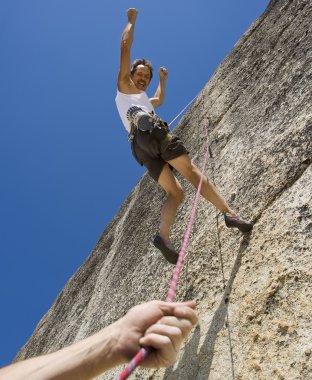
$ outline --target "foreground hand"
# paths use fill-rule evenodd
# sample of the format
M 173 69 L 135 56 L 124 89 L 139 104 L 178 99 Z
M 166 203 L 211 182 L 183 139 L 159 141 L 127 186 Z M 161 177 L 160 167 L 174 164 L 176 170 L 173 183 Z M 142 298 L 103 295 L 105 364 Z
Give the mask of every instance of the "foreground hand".
M 165 80 L 167 79 L 169 74 L 166 68 L 165 67 L 161 67 L 158 72 L 159 74 L 160 79 L 164 79 Z
M 197 317 L 195 313 L 195 301 L 179 303 L 170 303 L 159 301 L 152 301 L 132 308 L 123 318 L 116 322 L 119 326 L 119 331 L 118 350 L 127 363 L 139 350 L 143 346 L 153 348 L 148 356 L 140 365 L 144 367 L 167 367 L 173 364 L 177 357 L 178 353 L 183 341 L 197 322 Z
M 134 8 L 130 8 L 127 10 L 128 20 L 128 21 L 134 23 L 136 20 L 138 12 L 138 10 Z

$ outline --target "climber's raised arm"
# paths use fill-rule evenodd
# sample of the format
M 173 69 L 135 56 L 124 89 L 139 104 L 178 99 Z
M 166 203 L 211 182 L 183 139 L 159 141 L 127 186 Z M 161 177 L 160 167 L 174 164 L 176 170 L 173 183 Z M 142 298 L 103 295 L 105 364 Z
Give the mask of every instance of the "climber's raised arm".
M 124 93 L 131 93 L 131 89 L 133 89 L 134 85 L 131 79 L 130 75 L 131 75 L 130 71 L 131 57 L 130 59 L 131 53 L 131 48 L 133 40 L 135 24 L 138 12 L 135 8 L 131 8 L 127 10 L 128 21 L 122 35 L 120 50 L 121 51 L 120 60 L 120 68 L 118 76 L 118 90 Z
M 166 81 L 168 77 L 168 72 L 166 68 L 165 67 L 161 67 L 158 72 L 159 74 L 159 82 L 158 87 L 153 98 L 150 98 L 150 101 L 155 109 L 157 107 L 160 106 L 163 102 L 165 97 L 166 91 Z

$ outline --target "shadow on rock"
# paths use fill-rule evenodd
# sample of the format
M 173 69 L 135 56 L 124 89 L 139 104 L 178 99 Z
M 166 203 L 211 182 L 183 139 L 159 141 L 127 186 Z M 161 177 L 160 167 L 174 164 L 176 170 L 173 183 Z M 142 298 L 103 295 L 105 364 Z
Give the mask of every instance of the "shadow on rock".
M 228 303 L 230 294 L 231 294 L 233 282 L 240 267 L 242 255 L 249 243 L 250 239 L 250 234 L 244 236 L 240 246 L 239 251 L 235 260 L 231 274 L 224 291 L 223 296 L 219 305 L 213 316 L 207 335 L 199 353 L 197 355 L 200 338 L 200 330 L 199 326 L 196 328 L 192 338 L 185 348 L 184 353 L 180 361 L 177 369 L 168 368 L 165 373 L 163 379 L 166 380 L 208 380 L 210 373 L 214 354 L 215 344 L 218 334 L 225 326 L 228 328 L 229 336 L 229 349 L 231 357 L 231 366 L 232 378 L 235 379 L 234 367 L 234 363 L 232 358 L 230 329 L 228 317 Z

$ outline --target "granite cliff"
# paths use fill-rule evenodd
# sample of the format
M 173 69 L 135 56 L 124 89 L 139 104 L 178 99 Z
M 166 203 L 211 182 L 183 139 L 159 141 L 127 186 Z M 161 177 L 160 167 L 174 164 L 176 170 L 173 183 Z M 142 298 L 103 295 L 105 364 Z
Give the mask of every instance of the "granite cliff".
M 137 370 L 132 379 L 218 380 L 261 380 L 312 380 L 312 308 L 311 304 L 312 270 L 311 246 L 312 238 L 312 209 L 311 200 L 312 178 L 311 162 L 312 152 L 312 7 L 311 0 L 272 0 L 264 13 L 243 36 L 203 89 L 203 98 L 197 100 L 175 129 L 175 133 L 182 137 L 196 162 L 201 165 L 205 140 L 204 124 L 208 115 L 211 121 L 209 132 L 210 155 L 207 175 L 214 180 L 224 196 L 242 215 L 249 215 L 256 223 L 253 231 L 249 236 L 225 228 L 222 217 L 205 200 L 201 202 L 176 300 L 193 298 L 197 300 L 200 322 L 186 343 L 177 364 L 173 368 L 158 370 Z M 106 229 L 88 259 L 69 281 L 48 312 L 39 323 L 31 338 L 18 354 L 17 360 L 54 350 L 89 335 L 120 317 L 133 305 L 150 299 L 164 299 L 173 269 L 152 245 L 151 238 L 157 229 L 161 202 L 164 195 L 148 176 L 144 175 Z M 181 243 L 194 198 L 194 190 L 181 178 L 185 193 L 185 199 L 179 211 L 172 235 L 177 246 Z M 110 380 L 117 371 L 113 370 L 99 378 Z

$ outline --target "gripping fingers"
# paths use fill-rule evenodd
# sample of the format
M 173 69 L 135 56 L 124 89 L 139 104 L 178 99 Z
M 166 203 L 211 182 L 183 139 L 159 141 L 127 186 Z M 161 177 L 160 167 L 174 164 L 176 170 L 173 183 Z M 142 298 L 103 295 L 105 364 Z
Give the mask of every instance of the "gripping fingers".
M 193 326 L 197 324 L 198 320 L 197 316 L 196 316 L 195 312 L 192 308 L 186 307 L 177 306 L 174 311 L 174 315 L 179 318 L 187 319 L 191 322 Z
M 174 326 L 163 325 L 161 324 L 156 324 L 150 330 L 144 337 L 140 339 L 139 343 L 143 346 L 151 347 L 155 350 L 151 354 L 146 360 L 145 366 L 150 366 L 167 367 L 171 365 L 175 362 L 180 348 L 183 341 L 183 337 L 182 333 L 180 329 Z
M 193 327 L 194 325 L 191 320 L 182 318 L 178 318 L 170 316 L 167 316 L 160 319 L 157 324 L 172 326 L 178 327 L 180 330 L 184 339 L 186 337 Z
M 183 340 L 183 332 L 179 327 L 162 324 L 156 324 L 150 328 L 146 333 L 144 337 L 140 339 L 140 344 L 146 346 L 150 346 L 157 349 L 163 348 L 157 346 L 159 340 L 158 337 L 164 337 L 169 338 L 173 350 L 177 353 L 180 347 Z
M 176 361 L 177 353 L 172 344 L 171 339 L 167 336 L 152 333 L 145 337 L 140 340 L 141 344 L 148 347 L 153 348 L 149 356 L 144 360 L 143 365 L 145 367 L 153 367 L 151 368 L 160 367 L 167 367 L 172 365 Z

